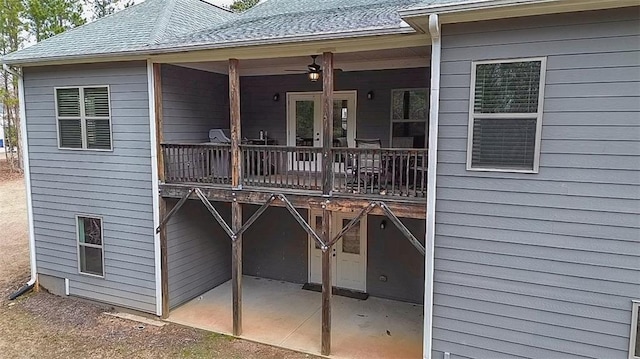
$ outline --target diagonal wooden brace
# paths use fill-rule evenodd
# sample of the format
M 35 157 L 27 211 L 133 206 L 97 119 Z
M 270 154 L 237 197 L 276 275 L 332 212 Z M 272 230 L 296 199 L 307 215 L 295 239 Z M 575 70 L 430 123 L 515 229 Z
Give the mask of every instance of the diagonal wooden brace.
M 189 197 L 195 190 L 195 188 L 191 188 L 177 203 L 171 210 L 164 218 L 156 229 L 156 233 L 160 233 L 163 227 L 167 224 L 169 220 L 185 203 Z
M 196 194 L 207 209 L 213 216 L 232 240 L 235 240 L 236 236 L 235 234 L 216 209 L 213 206 L 200 189 L 196 187 L 195 192 Z
M 261 216 L 276 198 L 276 197 L 273 193 L 269 198 L 248 220 L 235 234 L 236 237 L 240 236 Z
M 331 240 L 328 246 L 330 248 L 342 237 L 357 224 L 361 221 L 360 220 L 373 210 L 378 203 L 372 202 L 366 207 L 361 210 L 356 217 L 355 217 Z
M 280 194 L 278 197 L 284 202 L 285 206 L 296 220 L 302 227 L 320 246 L 323 252 L 327 251 L 329 248 L 320 238 L 310 225 L 308 224 L 291 203 L 284 195 Z
M 420 253 L 425 257 L 425 248 L 408 229 L 392 211 L 388 208 L 384 202 L 378 202 L 377 204 L 379 205 L 385 214 L 398 228 L 403 234 Z

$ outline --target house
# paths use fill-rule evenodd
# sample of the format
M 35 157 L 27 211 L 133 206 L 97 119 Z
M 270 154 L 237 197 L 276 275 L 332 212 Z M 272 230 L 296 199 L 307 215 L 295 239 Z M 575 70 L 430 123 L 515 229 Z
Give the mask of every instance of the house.
M 640 295 L 640 10 L 639 1 L 551 0 L 355 0 L 351 1 L 269 0 L 242 14 L 233 14 L 199 0 L 150 0 L 4 57 L 1 61 L 19 71 L 29 209 L 32 281 L 55 293 L 81 297 L 166 318 L 173 321 L 300 350 L 339 357 L 517 358 L 640 358 L 638 310 Z

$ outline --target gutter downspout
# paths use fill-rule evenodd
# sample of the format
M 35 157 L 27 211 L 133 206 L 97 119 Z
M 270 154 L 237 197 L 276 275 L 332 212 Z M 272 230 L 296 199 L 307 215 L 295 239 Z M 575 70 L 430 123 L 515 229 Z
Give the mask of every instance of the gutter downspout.
M 154 255 L 155 277 L 156 286 L 155 290 L 156 304 L 156 316 L 161 317 L 168 313 L 163 313 L 162 283 L 161 262 L 161 255 L 160 234 L 154 230 L 160 226 L 159 197 L 158 158 L 158 151 L 155 103 L 156 98 L 155 91 L 155 82 L 153 64 L 151 60 L 147 59 L 147 75 L 149 103 L 149 122 L 151 154 L 151 169 L 152 191 L 153 218 L 154 226 L 153 234 L 154 242 Z
M 29 237 L 30 259 L 31 276 L 30 280 L 21 288 L 16 292 L 10 295 L 9 299 L 12 300 L 32 289 L 36 285 L 37 279 L 36 257 L 35 248 L 35 239 L 32 200 L 30 168 L 26 119 L 26 112 L 24 86 L 24 80 L 22 74 L 11 69 L 5 63 L 2 68 L 18 78 L 19 111 L 20 121 L 20 129 L 23 141 L 22 146 L 22 154 L 24 169 L 24 176 L 26 192 Z
M 431 359 L 432 355 L 433 324 L 434 268 L 436 191 L 438 136 L 439 98 L 441 66 L 441 36 L 439 19 L 437 14 L 429 14 L 429 30 L 432 42 L 431 57 L 431 75 L 429 129 L 429 140 L 427 186 L 427 213 L 425 247 L 425 287 L 424 310 L 423 355 L 423 359 Z

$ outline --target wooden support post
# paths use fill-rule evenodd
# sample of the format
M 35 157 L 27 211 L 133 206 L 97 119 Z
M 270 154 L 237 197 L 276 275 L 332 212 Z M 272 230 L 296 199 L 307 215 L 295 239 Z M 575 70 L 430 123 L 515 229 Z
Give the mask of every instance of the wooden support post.
M 333 53 L 326 51 L 323 55 L 323 83 L 322 106 L 322 130 L 323 134 L 322 149 L 322 181 L 323 195 L 330 195 L 333 190 L 333 162 L 331 154 L 331 150 L 333 133 L 333 100 L 334 84 Z
M 333 250 L 331 246 L 327 248 L 323 248 L 322 257 L 322 328 L 321 351 L 321 355 L 330 355 L 331 349 L 331 312 L 332 290 L 332 264 Z M 328 243 L 331 239 L 331 213 L 327 208 L 323 209 L 322 224 L 322 241 Z
M 242 267 L 242 236 L 240 233 L 236 238 L 232 238 L 232 281 L 233 303 L 233 334 L 239 337 L 242 333 L 242 276 L 243 272 Z M 242 226 L 242 208 L 240 203 L 235 200 L 232 203 L 232 229 L 234 232 L 238 232 Z
M 240 88 L 239 61 L 236 59 L 229 59 L 229 86 L 230 108 L 231 150 L 231 176 L 232 188 L 236 189 L 241 188 L 242 184 L 241 157 L 240 140 L 241 142 L 241 125 L 240 102 Z
M 330 51 L 323 53 L 323 83 L 322 106 L 322 129 L 323 133 L 322 154 L 322 187 L 324 196 L 330 196 L 333 189 L 333 163 L 331 154 L 333 119 L 333 93 L 334 89 L 333 70 L 333 55 Z M 331 240 L 331 212 L 325 205 L 323 208 L 322 231 L 321 239 L 325 245 L 323 249 L 322 260 L 322 328 L 321 351 L 322 355 L 330 355 L 331 347 L 331 322 L 332 274 L 331 265 L 333 253 L 332 248 L 326 246 Z
M 242 185 L 241 156 L 240 142 L 241 138 L 240 95 L 239 61 L 236 59 L 229 59 L 229 88 L 230 106 L 231 150 L 231 175 L 232 188 L 236 189 L 240 189 Z M 238 235 L 236 238 L 232 238 L 232 280 L 233 314 L 233 333 L 236 337 L 242 334 L 242 235 Z M 234 233 L 238 232 L 242 226 L 242 210 L 241 205 L 234 196 L 232 204 L 232 229 Z
M 157 157 L 157 162 L 158 178 L 159 182 L 163 183 L 165 179 L 164 158 L 161 144 L 163 141 L 163 98 L 162 85 L 161 64 L 155 63 L 153 66 L 153 81 L 156 129 Z M 169 294 L 168 271 L 168 250 L 166 226 L 162 226 L 159 234 L 160 240 L 161 272 L 162 315 L 162 318 L 167 318 L 169 315 Z M 166 200 L 158 193 L 159 198 L 158 202 L 159 210 L 159 215 L 161 219 L 165 217 L 167 212 Z

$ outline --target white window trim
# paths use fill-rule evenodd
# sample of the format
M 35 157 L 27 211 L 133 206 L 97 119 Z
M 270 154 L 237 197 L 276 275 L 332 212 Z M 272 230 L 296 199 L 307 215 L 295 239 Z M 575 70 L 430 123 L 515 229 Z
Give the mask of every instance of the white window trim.
M 407 119 L 394 119 L 393 106 L 393 96 L 394 92 L 399 91 L 425 91 L 427 95 L 427 102 L 430 107 L 429 95 L 430 97 L 430 89 L 427 87 L 421 87 L 419 88 L 395 88 L 391 89 L 390 98 L 390 112 L 389 143 L 389 147 L 393 147 L 393 127 L 394 123 L 402 123 L 421 122 L 425 122 L 425 148 L 428 147 L 428 131 L 429 115 L 429 111 L 427 111 L 426 116 L 423 120 Z
M 77 214 L 75 217 L 76 232 L 77 254 L 77 267 L 79 274 L 92 277 L 99 278 L 105 278 L 105 267 L 104 244 L 104 222 L 103 217 L 95 215 L 83 214 Z M 79 218 L 86 218 L 99 219 L 101 224 L 101 237 L 102 245 L 97 245 L 86 243 L 80 243 L 79 222 Z M 93 248 L 101 248 L 102 264 L 102 275 L 98 275 L 96 274 L 83 272 L 81 268 L 80 247 L 82 246 Z
M 638 319 L 640 315 L 640 300 L 632 300 L 632 314 L 630 335 L 629 348 L 629 359 L 640 359 L 640 356 L 635 356 L 634 354 L 637 336 L 637 332 L 638 326 L 637 327 Z
M 113 127 L 111 101 L 111 93 L 109 85 L 86 85 L 84 86 L 68 86 L 54 87 L 54 102 L 55 106 L 56 128 L 57 141 L 58 149 L 62 150 L 81 151 L 113 152 Z M 93 119 L 105 119 L 105 117 L 86 116 L 84 98 L 84 88 L 107 88 L 107 93 L 109 112 L 110 149 L 103 149 L 87 148 L 87 142 L 86 121 Z M 81 136 L 82 147 L 80 148 L 62 147 L 61 144 L 59 120 L 72 119 L 77 119 L 78 117 L 59 116 L 58 110 L 57 91 L 59 89 L 79 89 L 80 112 Z
M 467 155 L 466 170 L 471 171 L 517 173 L 530 173 L 535 174 L 539 173 L 540 154 L 544 100 L 544 92 L 546 81 L 546 71 L 547 57 L 536 57 L 532 58 L 523 58 L 479 61 L 473 61 L 471 65 L 471 75 L 469 105 L 469 115 L 467 145 Z M 477 65 L 503 63 L 526 62 L 532 62 L 535 61 L 541 61 L 538 106 L 537 112 L 529 114 L 521 113 L 475 114 L 474 111 L 476 76 Z M 494 168 L 472 167 L 473 129 L 474 119 L 480 119 L 484 118 L 499 119 L 536 119 L 536 132 L 533 169 L 516 169 Z

